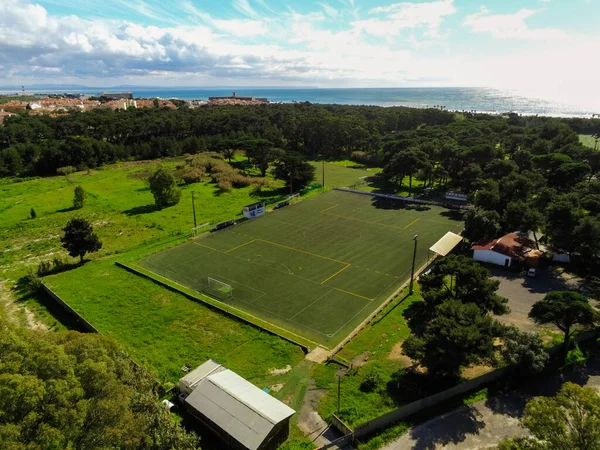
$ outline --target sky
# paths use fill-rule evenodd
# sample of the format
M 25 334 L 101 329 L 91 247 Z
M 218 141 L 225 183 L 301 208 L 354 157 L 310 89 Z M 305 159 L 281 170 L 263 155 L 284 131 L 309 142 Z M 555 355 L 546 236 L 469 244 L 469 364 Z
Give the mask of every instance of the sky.
M 381 0 L 0 0 L 0 84 L 75 83 L 89 86 L 134 85 L 171 86 L 270 86 L 361 87 L 473 86 L 514 89 L 521 93 L 589 103 L 600 106 L 599 69 L 600 41 L 600 0 L 409 0 L 397 2 Z

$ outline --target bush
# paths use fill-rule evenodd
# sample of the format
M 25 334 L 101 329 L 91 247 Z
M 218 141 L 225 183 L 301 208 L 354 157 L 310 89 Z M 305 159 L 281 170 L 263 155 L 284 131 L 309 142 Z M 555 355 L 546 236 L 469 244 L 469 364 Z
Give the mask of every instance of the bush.
M 37 275 L 39 276 L 43 276 L 51 272 L 52 268 L 52 263 L 49 261 L 41 261 L 38 265 L 37 271 Z
M 39 271 L 39 267 L 38 269 L 38 273 L 36 273 L 31 266 L 28 270 L 28 274 L 27 279 L 29 286 L 34 290 L 39 290 L 42 286 L 42 279 L 40 278 Z
M 182 179 L 186 184 L 190 184 L 195 183 L 202 181 L 202 177 L 204 176 L 204 172 L 201 168 L 195 167 L 188 167 L 177 171 L 175 174 L 177 177 Z
M 360 390 L 364 392 L 373 392 L 378 388 L 382 381 L 382 377 L 380 372 L 380 368 L 375 365 L 371 364 L 364 367 L 364 376 L 363 381 L 360 386 Z
M 58 175 L 62 175 L 66 176 L 76 171 L 76 168 L 73 166 L 63 166 L 65 167 L 60 167 L 56 169 L 57 176 Z
M 351 154 L 349 159 L 360 164 L 376 166 L 382 163 L 381 159 L 377 153 L 368 153 L 364 151 L 355 151 L 351 153 Z
M 582 352 L 578 345 L 575 345 L 575 347 L 568 351 L 565 362 L 565 367 L 570 368 L 582 367 L 586 365 L 587 359 L 586 355 Z
M 31 219 L 35 219 L 37 216 L 37 214 L 33 207 L 32 207 L 30 211 L 30 215 Z
M 217 186 L 221 192 L 222 193 L 227 193 L 231 192 L 232 188 L 232 184 L 230 182 L 226 181 L 219 181 L 217 184 Z
M 73 207 L 76 209 L 80 209 L 84 206 L 86 199 L 87 195 L 84 189 L 80 186 L 76 186 L 74 192 Z

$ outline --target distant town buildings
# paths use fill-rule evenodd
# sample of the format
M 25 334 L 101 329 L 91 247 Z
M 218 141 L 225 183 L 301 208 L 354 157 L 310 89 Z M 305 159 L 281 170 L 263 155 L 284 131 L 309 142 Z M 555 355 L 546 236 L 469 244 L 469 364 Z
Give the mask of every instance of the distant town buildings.
M 268 98 L 259 98 L 247 96 L 238 96 L 234 91 L 232 96 L 218 97 L 209 97 L 209 104 L 234 105 L 236 104 L 241 105 L 251 105 L 269 103 Z
M 99 97 L 103 97 L 109 100 L 113 100 L 126 99 L 133 100 L 134 98 L 133 93 L 129 92 L 116 92 L 112 93 L 108 92 L 102 92 Z

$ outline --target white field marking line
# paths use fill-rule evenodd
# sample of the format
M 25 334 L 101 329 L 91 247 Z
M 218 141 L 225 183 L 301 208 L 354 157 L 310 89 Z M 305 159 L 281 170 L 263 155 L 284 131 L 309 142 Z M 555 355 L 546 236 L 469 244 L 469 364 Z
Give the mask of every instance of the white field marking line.
M 329 289 L 327 292 L 311 303 L 303 308 L 303 309 L 290 318 L 288 319 L 291 320 L 292 320 L 298 315 L 320 300 L 327 295 L 333 291 L 333 289 Z
M 264 291 L 254 288 L 245 284 L 232 279 L 230 279 L 219 274 L 211 273 L 210 273 L 206 276 L 214 279 L 217 281 L 222 281 L 219 279 L 222 279 L 230 282 L 231 283 L 239 285 L 248 289 L 256 292 L 262 294 L 259 298 L 267 294 Z M 234 297 L 235 299 L 235 296 L 231 296 Z
M 287 333 L 299 338 L 302 340 L 307 341 L 315 345 L 315 347 L 321 344 L 310 339 L 293 332 L 286 328 L 281 327 L 270 322 L 264 319 L 258 317 L 234 306 L 229 305 L 209 295 L 201 294 L 219 303 L 226 305 L 225 312 L 227 312 L 227 307 L 231 310 L 238 311 L 243 317 L 244 315 L 253 319 L 257 321 L 257 323 L 265 323 L 274 328 L 284 331 L 284 335 Z M 149 271 L 159 278 L 182 287 L 186 289 L 191 289 L 190 288 L 175 281 L 165 277 L 152 271 Z M 273 313 L 275 315 L 285 320 L 285 318 Z M 257 307 L 263 309 L 265 308 Z M 202 301 L 201 299 L 198 300 Z M 329 350 L 328 348 L 325 349 Z
M 338 332 L 346 326 L 357 316 L 362 313 L 363 310 L 368 306 L 369 306 L 370 302 L 367 302 L 361 309 L 337 330 L 332 334 L 329 334 L 325 336 L 331 337 L 335 336 Z

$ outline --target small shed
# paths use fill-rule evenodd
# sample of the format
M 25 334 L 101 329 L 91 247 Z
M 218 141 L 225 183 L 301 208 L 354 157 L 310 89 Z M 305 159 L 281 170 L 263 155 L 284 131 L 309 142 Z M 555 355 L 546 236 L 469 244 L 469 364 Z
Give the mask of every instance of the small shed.
M 209 360 L 180 380 L 179 386 L 185 409 L 221 439 L 227 448 L 238 450 L 276 450 L 289 436 L 289 420 L 295 411 L 235 373 L 212 360 Z

